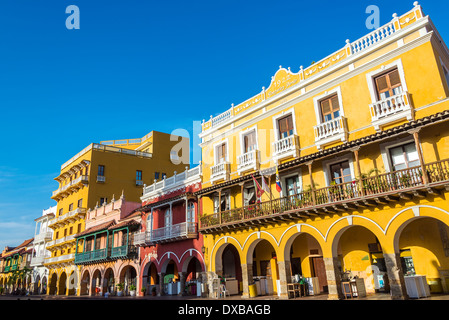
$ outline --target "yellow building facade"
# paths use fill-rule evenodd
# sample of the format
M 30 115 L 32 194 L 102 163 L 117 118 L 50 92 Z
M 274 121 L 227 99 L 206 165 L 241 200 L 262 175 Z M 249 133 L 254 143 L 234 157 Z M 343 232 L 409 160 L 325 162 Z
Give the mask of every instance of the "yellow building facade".
M 208 270 L 227 279 L 236 280 L 244 297 L 250 297 L 255 284 L 260 292 L 287 298 L 296 279 L 305 277 L 315 294 L 327 292 L 330 299 L 339 299 L 353 295 L 344 284 L 362 283 L 359 294 L 381 292 L 390 293 L 393 299 L 406 299 L 412 296 L 407 285 L 424 275 L 431 293 L 449 293 L 449 208 L 447 198 L 449 179 L 449 51 L 430 18 L 424 14 L 420 5 L 416 2 L 412 10 L 401 16 L 394 14 L 391 22 L 354 42 L 347 40 L 344 47 L 318 62 L 295 73 L 281 67 L 272 78 L 270 86 L 251 98 L 202 124 L 201 140 L 203 171 L 203 189 L 196 194 L 202 198 L 200 231 L 204 236 L 205 257 Z M 254 178 L 265 192 L 259 197 Z
M 98 143 L 92 143 L 61 166 L 61 172 L 55 179 L 59 184 L 59 188 L 53 192 L 52 197 L 57 202 L 56 217 L 49 221 L 49 227 L 54 230 L 52 242 L 48 244 L 47 248 L 50 252 L 50 257 L 45 259 L 44 265 L 49 269 L 47 294 L 54 295 L 80 295 L 79 274 L 79 268 L 74 264 L 76 240 L 75 235 L 85 230 L 85 221 L 87 209 L 94 209 L 112 202 L 124 194 L 129 201 L 140 202 L 143 188 L 146 184 L 150 185 L 156 180 L 161 180 L 164 175 L 171 175 L 176 171 L 180 172 L 185 170 L 186 165 L 178 161 L 179 153 L 173 154 L 173 149 L 179 142 L 180 137 L 160 132 L 153 131 L 141 138 L 105 141 Z M 82 248 L 78 248 L 78 252 L 82 252 Z

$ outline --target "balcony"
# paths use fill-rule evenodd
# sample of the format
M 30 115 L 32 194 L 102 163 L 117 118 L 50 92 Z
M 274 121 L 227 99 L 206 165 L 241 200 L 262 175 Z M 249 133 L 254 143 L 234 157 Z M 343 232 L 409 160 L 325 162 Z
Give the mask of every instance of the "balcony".
M 34 240 L 34 243 L 45 242 L 43 241 L 48 241 L 52 240 L 52 232 L 48 231 L 50 232 L 44 232 L 37 234 Z
M 52 196 L 51 198 L 56 200 L 59 199 L 63 198 L 72 193 L 78 190 L 88 183 L 89 176 L 85 175 L 82 175 L 77 178 L 76 179 L 71 181 L 67 184 L 54 191 L 53 190 Z
M 108 250 L 105 248 L 101 249 L 99 249 L 75 254 L 75 264 L 82 264 L 91 263 L 95 262 L 106 261 L 110 253 L 110 249 Z
M 238 156 L 238 168 L 237 166 L 238 174 L 240 175 L 245 172 L 252 170 L 257 170 L 259 169 L 259 165 L 260 159 L 259 152 L 258 150 L 254 150 L 247 153 Z
M 46 258 L 44 263 L 46 264 L 59 263 L 69 261 L 74 259 L 75 258 L 75 254 L 70 254 L 62 255 L 54 257 Z
M 299 157 L 300 152 L 299 147 L 299 137 L 296 135 L 292 135 L 290 136 L 274 142 L 273 145 L 274 150 L 273 154 L 273 158 L 276 163 L 282 160 L 289 158 L 295 158 Z
M 151 233 L 146 231 L 142 232 L 140 232 L 134 235 L 134 245 L 139 246 L 143 246 L 150 245 L 151 243 Z
M 403 92 L 403 93 L 384 99 L 370 105 L 370 111 L 372 119 L 372 123 L 376 131 L 381 131 L 382 127 L 388 125 L 392 124 L 401 120 L 406 120 L 410 121 L 414 120 L 414 110 L 413 110 L 408 92 Z
M 302 192 L 296 195 L 277 199 L 244 207 L 202 216 L 200 220 L 200 232 L 206 233 L 222 232 L 226 229 L 234 230 L 258 224 L 266 224 L 290 221 L 294 221 L 301 218 L 324 217 L 328 214 L 336 214 L 354 211 L 364 208 L 374 208 L 384 205 L 390 205 L 402 200 L 408 201 L 417 198 L 425 198 L 429 195 L 440 196 L 440 190 L 449 187 L 449 159 L 423 165 L 424 167 L 425 177 L 420 166 L 370 177 L 324 188 Z
M 111 248 L 110 257 L 111 258 L 119 259 L 118 258 L 124 259 L 129 258 L 129 256 L 135 255 L 137 254 L 137 250 L 135 246 L 133 245 L 123 245 L 125 246 L 113 247 Z
M 153 230 L 151 236 L 151 244 L 171 242 L 188 239 L 197 238 L 197 228 L 196 223 L 190 222 L 181 223 Z
M 44 263 L 46 258 L 49 258 L 50 256 L 49 252 L 47 252 L 43 255 L 36 256 L 31 258 L 31 261 L 30 266 L 33 267 L 42 266 Z
M 211 167 L 211 175 L 210 180 L 212 183 L 223 180 L 229 180 L 230 172 L 230 164 L 226 162 L 221 163 Z
M 341 117 L 325 122 L 314 127 L 315 139 L 315 143 L 318 149 L 320 149 L 324 146 L 339 141 L 344 142 L 347 140 L 348 134 L 347 126 L 345 117 L 341 116 Z
M 49 221 L 49 223 L 48 227 L 52 229 L 55 229 L 63 226 L 66 224 L 76 222 L 80 220 L 85 218 L 86 212 L 86 208 L 77 208 L 65 214 L 55 218 Z
M 103 183 L 105 182 L 105 176 L 102 176 L 98 175 L 96 179 L 96 182 Z

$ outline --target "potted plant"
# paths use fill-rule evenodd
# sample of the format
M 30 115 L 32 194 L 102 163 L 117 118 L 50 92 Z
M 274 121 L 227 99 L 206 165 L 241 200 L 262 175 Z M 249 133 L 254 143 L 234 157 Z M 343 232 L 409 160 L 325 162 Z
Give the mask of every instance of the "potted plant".
M 129 286 L 129 290 L 130 296 L 136 296 L 136 286 L 132 284 Z
M 124 284 L 122 283 L 118 283 L 117 285 L 116 283 L 117 291 L 117 296 L 123 296 L 123 292 Z
M 142 287 L 141 290 L 141 295 L 144 296 L 145 296 L 146 291 L 146 287 Z
M 152 291 L 152 296 L 156 296 L 157 292 L 156 286 L 153 286 L 152 289 L 151 293 Z

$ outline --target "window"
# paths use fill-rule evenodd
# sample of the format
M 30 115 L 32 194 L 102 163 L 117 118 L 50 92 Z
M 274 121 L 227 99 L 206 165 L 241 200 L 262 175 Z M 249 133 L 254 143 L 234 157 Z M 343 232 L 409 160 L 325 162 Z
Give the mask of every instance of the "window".
M 55 239 L 58 239 L 59 237 L 59 231 L 57 231 L 55 237 Z
M 323 122 L 332 121 L 330 120 L 336 119 L 340 117 L 340 110 L 339 99 L 337 94 L 334 95 L 321 101 L 320 100 L 320 104 L 322 119 Z
M 292 176 L 294 177 L 290 177 L 286 178 L 285 183 L 286 181 L 286 188 L 287 196 L 295 195 L 299 193 L 301 189 L 300 184 L 299 177 L 297 176 Z
M 244 134 L 243 139 L 244 153 L 246 153 L 256 150 L 257 146 L 256 137 L 256 132 L 255 130 L 245 135 Z
M 64 237 L 67 236 L 67 229 L 64 229 Z
M 154 175 L 154 177 L 156 180 L 159 179 L 160 175 L 160 172 L 155 172 Z
M 100 198 L 100 206 L 104 204 L 102 203 L 107 203 L 107 198 L 102 198 L 104 197 Z
M 79 207 L 77 208 L 81 208 L 82 207 L 83 199 L 79 199 L 78 202 L 77 206 Z
M 163 179 L 167 177 L 166 173 L 162 173 L 162 179 Z
M 103 165 L 99 165 L 98 168 L 98 176 L 104 176 L 105 174 L 105 166 Z
M 402 86 L 399 72 L 397 68 L 379 76 L 374 79 L 375 81 L 377 92 L 377 96 L 380 101 L 385 99 L 402 93 Z
M 142 179 L 142 171 L 140 170 L 136 170 L 136 181 L 141 181 Z
M 292 115 L 288 115 L 288 116 L 282 118 L 278 120 L 278 125 L 279 135 L 280 139 L 286 138 L 294 134 L 293 126 L 293 122 Z
M 230 194 L 228 193 L 222 193 L 221 196 L 221 206 L 219 203 L 219 196 L 217 193 L 214 197 L 214 213 L 216 213 L 220 211 L 226 211 L 230 210 Z
M 224 143 L 216 147 L 217 155 L 217 163 L 222 163 L 226 161 L 227 154 L 226 151 L 226 143 Z
M 81 223 L 77 225 L 77 233 L 80 233 L 81 231 Z
M 60 217 L 63 213 L 63 208 L 60 208 L 59 211 L 59 215 Z
M 419 159 L 415 143 L 413 142 L 404 145 L 392 148 L 389 150 L 391 163 L 393 167 L 393 171 L 396 171 L 413 167 L 419 166 Z
M 164 224 L 165 222 L 164 226 L 166 227 L 171 226 L 172 222 L 172 215 L 170 209 L 168 209 L 165 211 L 165 215 L 164 218 L 165 216 Z
M 187 222 L 190 223 L 194 223 L 195 221 L 195 206 L 193 202 L 189 202 L 187 208 Z
M 247 187 L 249 188 L 244 188 L 244 205 L 246 206 L 250 205 L 255 204 L 257 200 L 257 196 L 254 187 Z
M 340 184 L 352 181 L 352 177 L 350 168 L 349 163 L 348 161 L 345 161 L 330 165 L 331 184 Z
M 72 202 L 69 206 L 69 212 L 73 211 L 73 204 Z
M 73 226 L 71 226 L 69 232 L 70 235 L 73 234 Z

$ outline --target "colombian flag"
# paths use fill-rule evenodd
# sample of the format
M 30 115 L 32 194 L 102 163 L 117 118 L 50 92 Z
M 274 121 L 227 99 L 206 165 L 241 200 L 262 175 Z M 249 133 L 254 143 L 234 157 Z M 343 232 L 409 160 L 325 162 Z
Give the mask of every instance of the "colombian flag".
M 276 165 L 276 190 L 280 193 L 282 190 L 280 178 L 278 170 L 278 168 Z

